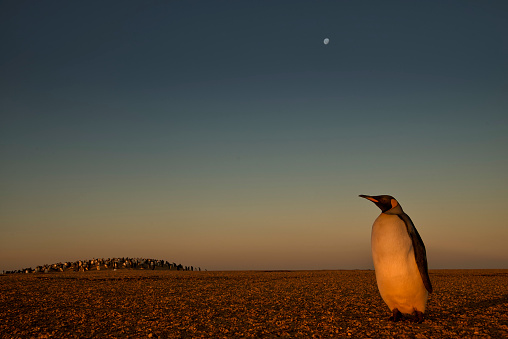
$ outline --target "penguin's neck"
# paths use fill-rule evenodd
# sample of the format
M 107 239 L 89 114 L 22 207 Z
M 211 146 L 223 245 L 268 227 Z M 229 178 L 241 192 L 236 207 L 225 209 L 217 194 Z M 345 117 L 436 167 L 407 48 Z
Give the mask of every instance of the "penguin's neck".
M 385 212 L 383 212 L 384 214 L 393 215 L 399 215 L 404 214 L 404 212 L 399 204 L 398 205 L 391 209 Z

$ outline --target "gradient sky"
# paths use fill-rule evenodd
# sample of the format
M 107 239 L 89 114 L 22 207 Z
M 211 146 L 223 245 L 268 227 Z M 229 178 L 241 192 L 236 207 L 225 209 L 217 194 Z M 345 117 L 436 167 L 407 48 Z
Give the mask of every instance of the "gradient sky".
M 508 206 L 508 2 L 502 1 L 99 1 L 1 1 L 0 10 L 0 271 L 81 259 L 130 256 L 163 259 L 210 270 L 279 269 L 371 269 L 370 227 L 380 210 L 357 194 L 393 194 L 414 222 L 425 243 L 430 268 L 508 268 Z

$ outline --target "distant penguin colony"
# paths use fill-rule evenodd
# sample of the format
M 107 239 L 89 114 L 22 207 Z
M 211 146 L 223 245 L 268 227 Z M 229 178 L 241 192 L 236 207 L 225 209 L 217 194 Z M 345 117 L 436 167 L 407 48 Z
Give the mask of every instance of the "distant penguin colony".
M 163 269 L 181 271 L 201 271 L 201 267 L 185 266 L 181 264 L 171 263 L 168 261 L 156 259 L 122 257 L 122 258 L 95 259 L 87 260 L 80 260 L 73 262 L 58 263 L 46 265 L 38 266 L 34 269 L 30 268 L 25 268 L 20 270 L 4 271 L 3 274 L 22 273 L 46 273 L 72 271 L 81 272 L 92 270 L 107 270 L 111 269 L 115 271 L 121 269 L 131 269 L 141 270 L 145 269 L 154 270 L 165 270 Z
M 392 313 L 391 320 L 396 321 L 400 320 L 403 314 L 413 314 L 415 322 L 422 322 L 428 296 L 432 291 L 432 286 L 429 278 L 425 246 L 409 216 L 405 214 L 397 200 L 391 196 L 387 195 L 372 196 L 360 195 L 360 197 L 370 200 L 380 208 L 382 212 L 373 223 L 371 238 L 371 246 L 377 284 L 382 298 L 390 309 Z

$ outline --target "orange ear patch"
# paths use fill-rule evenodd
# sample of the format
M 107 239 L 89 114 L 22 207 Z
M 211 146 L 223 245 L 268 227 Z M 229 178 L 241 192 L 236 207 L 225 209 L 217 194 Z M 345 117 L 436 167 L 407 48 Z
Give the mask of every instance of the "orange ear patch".
M 375 199 L 371 197 L 367 197 L 365 198 L 373 202 L 378 203 L 378 200 Z
M 391 204 L 392 208 L 396 207 L 398 204 L 398 203 L 395 199 L 391 199 Z

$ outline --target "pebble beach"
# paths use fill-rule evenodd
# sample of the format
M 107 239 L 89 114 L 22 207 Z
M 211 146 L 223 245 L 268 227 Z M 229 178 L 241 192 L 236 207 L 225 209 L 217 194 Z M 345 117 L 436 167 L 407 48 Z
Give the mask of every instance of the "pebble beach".
M 409 317 L 395 323 L 388 320 L 391 313 L 380 297 L 376 285 L 374 271 L 353 270 L 335 271 L 239 271 L 223 272 L 211 271 L 123 270 L 0 275 L 0 338 L 272 338 L 481 338 L 508 338 L 508 270 L 431 270 L 430 275 L 435 291 L 430 295 L 423 324 L 413 323 Z

